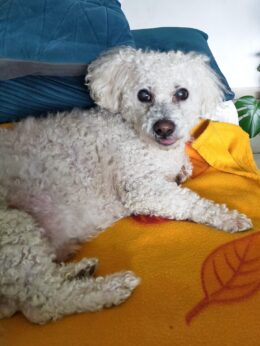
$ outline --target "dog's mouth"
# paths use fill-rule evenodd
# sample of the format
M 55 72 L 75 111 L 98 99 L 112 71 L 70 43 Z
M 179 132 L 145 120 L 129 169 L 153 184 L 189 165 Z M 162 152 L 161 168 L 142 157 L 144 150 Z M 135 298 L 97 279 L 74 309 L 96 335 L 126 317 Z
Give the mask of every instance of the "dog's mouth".
M 155 136 L 155 138 L 156 142 L 157 142 L 161 145 L 166 146 L 170 146 L 176 143 L 179 139 L 177 136 L 163 137 Z
M 158 143 L 165 146 L 169 146 L 172 145 L 177 142 L 178 139 L 176 138 L 169 138 L 163 139 L 165 138 L 161 138 L 157 139 Z

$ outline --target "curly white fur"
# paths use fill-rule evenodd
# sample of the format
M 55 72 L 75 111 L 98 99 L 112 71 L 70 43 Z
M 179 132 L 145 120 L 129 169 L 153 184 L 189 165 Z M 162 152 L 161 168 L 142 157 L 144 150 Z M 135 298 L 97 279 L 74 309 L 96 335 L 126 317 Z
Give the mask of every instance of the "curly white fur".
M 190 220 L 233 232 L 251 228 L 251 222 L 246 216 L 234 211 L 229 211 L 226 207 L 200 197 L 195 193 L 178 185 L 175 180 L 185 180 L 191 173 L 191 165 L 185 153 L 185 144 L 189 139 L 189 132 L 200 117 L 213 111 L 222 97 L 221 85 L 203 57 L 194 54 L 145 52 L 127 47 L 103 56 L 90 65 L 87 79 L 91 92 L 99 107 L 88 111 L 76 110 L 39 120 L 30 118 L 20 123 L 12 130 L 1 130 L 0 135 L 0 302 L 0 318 L 7 317 L 20 310 L 30 320 L 36 323 L 42 323 L 73 313 L 96 310 L 121 303 L 128 297 L 140 281 L 132 272 L 115 273 L 106 277 L 92 277 L 97 261 L 93 259 L 84 259 L 78 263 L 63 264 L 56 261 L 63 261 L 74 248 L 76 244 L 90 239 L 119 219 L 132 214 L 143 214 L 161 216 L 171 219 Z M 174 124 L 174 131 L 168 136 L 167 143 L 154 130 L 154 123 L 165 119 Z M 144 89 L 153 95 L 150 102 L 140 101 L 137 96 L 139 91 Z M 188 98 L 180 101 L 175 94 L 181 87 L 188 91 Z

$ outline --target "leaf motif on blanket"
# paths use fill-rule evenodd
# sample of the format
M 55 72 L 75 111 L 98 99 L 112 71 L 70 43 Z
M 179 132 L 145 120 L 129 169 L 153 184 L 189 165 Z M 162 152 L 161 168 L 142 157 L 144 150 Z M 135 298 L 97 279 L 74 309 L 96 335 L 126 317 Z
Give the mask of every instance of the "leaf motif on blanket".
M 190 324 L 193 318 L 210 305 L 219 303 L 226 304 L 243 300 L 251 296 L 260 289 L 260 232 L 255 232 L 248 236 L 226 243 L 220 246 L 208 255 L 202 265 L 201 274 L 201 281 L 204 294 L 204 298 L 191 310 L 186 314 L 186 323 Z

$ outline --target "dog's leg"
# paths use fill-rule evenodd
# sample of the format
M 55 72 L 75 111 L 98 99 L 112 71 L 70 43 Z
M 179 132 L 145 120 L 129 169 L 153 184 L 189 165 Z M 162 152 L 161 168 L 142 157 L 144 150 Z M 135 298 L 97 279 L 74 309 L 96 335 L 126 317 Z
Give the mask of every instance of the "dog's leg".
M 17 310 L 17 303 L 15 300 L 9 299 L 8 300 L 5 296 L 1 296 L 3 297 L 0 297 L 0 319 L 10 317 L 15 314 L 15 313 Z
M 134 289 L 139 283 L 139 279 L 131 272 L 127 272 L 117 273 L 103 277 L 73 280 L 66 280 L 62 279 L 57 270 L 55 275 L 43 282 L 38 286 L 33 288 L 37 293 L 37 299 L 33 295 L 21 304 L 21 309 L 24 315 L 31 321 L 35 323 L 43 324 L 51 320 L 56 320 L 66 315 L 90 311 L 91 312 L 118 305 L 125 301 L 131 294 Z
M 0 210 L 0 226 L 1 230 L 0 245 L 0 317 L 10 316 L 17 311 L 22 311 L 29 320 L 36 323 L 42 323 L 59 318 L 65 315 L 87 311 L 95 311 L 107 307 L 120 304 L 129 297 L 131 293 L 140 281 L 132 272 L 117 273 L 103 277 L 92 278 L 88 276 L 94 269 L 96 265 L 96 259 L 84 259 L 77 263 L 61 264 L 55 263 L 55 255 L 50 243 L 43 235 L 43 230 L 37 226 L 30 215 L 15 209 Z
M 95 258 L 83 258 L 80 262 L 76 262 L 65 264 L 61 264 L 60 271 L 61 274 L 67 279 L 77 279 L 85 277 L 92 276 L 95 272 L 97 268 L 98 260 Z
M 27 299 L 30 290 L 35 278 L 35 273 L 44 276 L 44 272 L 48 272 L 55 265 L 52 261 L 55 257 L 50 245 L 41 235 L 42 229 L 35 225 L 31 217 L 24 212 L 14 209 L 9 209 L 5 208 L 0 210 L 0 319 L 9 316 L 20 310 L 20 303 Z
M 229 232 L 243 231 L 252 227 L 252 221 L 244 215 L 235 210 L 230 210 L 223 204 L 218 204 L 201 197 L 196 193 L 187 188 L 183 188 L 174 183 L 167 182 L 159 177 L 154 177 L 151 180 L 146 178 L 128 185 L 125 190 L 128 191 L 123 198 L 123 202 L 132 214 L 138 214 L 159 216 L 171 219 L 182 220 L 190 220 L 199 223 L 208 225 Z

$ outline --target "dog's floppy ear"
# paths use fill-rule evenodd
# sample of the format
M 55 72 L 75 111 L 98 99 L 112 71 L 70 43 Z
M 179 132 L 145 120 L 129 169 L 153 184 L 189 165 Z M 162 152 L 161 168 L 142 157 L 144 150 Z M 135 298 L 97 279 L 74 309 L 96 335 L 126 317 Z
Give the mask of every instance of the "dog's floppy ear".
M 136 50 L 130 47 L 119 48 L 108 51 L 90 64 L 88 68 L 88 72 L 85 79 L 90 91 L 90 95 L 99 106 L 108 110 L 113 113 L 119 112 L 120 108 L 122 92 L 128 80 L 129 73 L 136 53 Z
M 199 89 L 198 91 L 201 97 L 201 105 L 200 116 L 203 117 L 209 118 L 215 114 L 217 106 L 224 100 L 224 92 L 225 88 L 221 82 L 218 76 L 213 69 L 209 66 L 209 58 L 203 55 L 196 55 L 194 61 L 194 69 L 197 69 L 196 75 L 198 76 Z
M 209 58 L 201 55 L 202 71 L 201 88 L 203 95 L 202 94 L 201 116 L 209 118 L 215 115 L 216 110 L 218 106 L 224 99 L 224 92 L 225 88 L 221 81 L 220 81 L 219 77 L 215 72 L 209 65 Z

